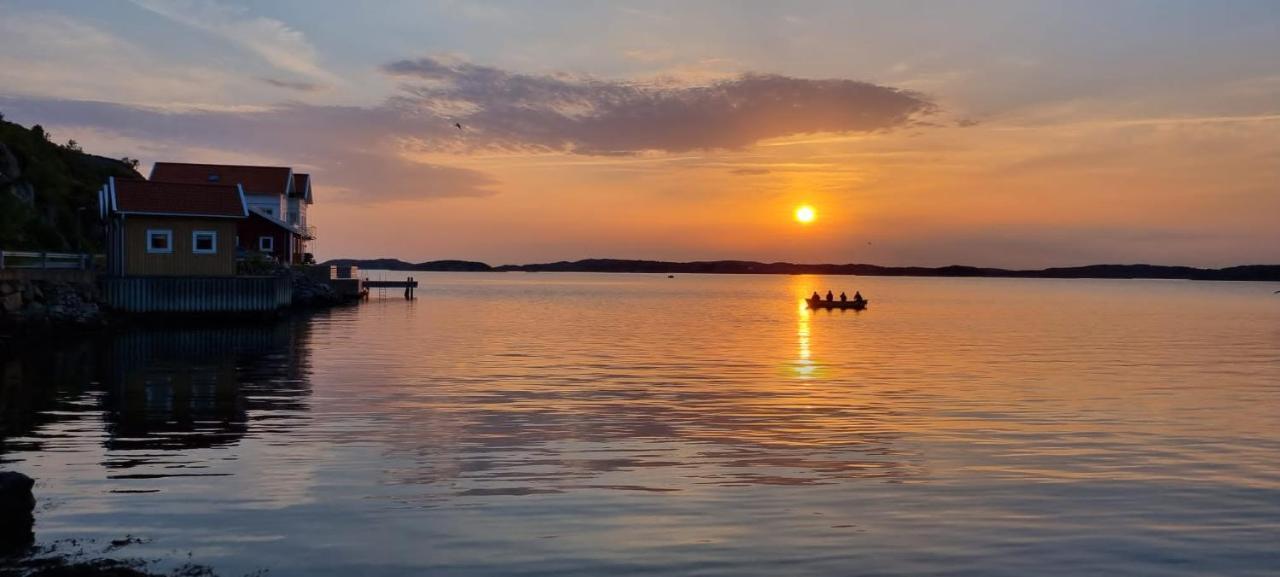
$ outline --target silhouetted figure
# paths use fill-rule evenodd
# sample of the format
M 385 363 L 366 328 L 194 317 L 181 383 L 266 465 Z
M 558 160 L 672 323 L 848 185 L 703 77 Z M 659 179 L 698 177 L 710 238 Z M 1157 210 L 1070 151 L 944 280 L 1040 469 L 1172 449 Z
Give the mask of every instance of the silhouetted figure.
M 812 301 L 817 302 L 821 300 L 821 298 L 818 292 L 816 290 L 812 295 L 811 299 Z
M 854 301 L 862 301 L 864 300 L 860 293 L 860 291 L 855 291 Z
M 847 296 L 842 290 L 842 292 L 839 296 L 841 302 L 847 302 Z
M 833 293 L 829 290 L 826 294 L 826 301 L 829 302 L 833 301 Z

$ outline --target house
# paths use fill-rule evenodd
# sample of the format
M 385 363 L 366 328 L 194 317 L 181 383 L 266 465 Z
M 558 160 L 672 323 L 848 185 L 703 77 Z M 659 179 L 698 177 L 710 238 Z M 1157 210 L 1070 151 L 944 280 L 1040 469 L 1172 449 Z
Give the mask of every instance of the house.
M 239 185 L 244 193 L 249 216 L 238 225 L 236 245 L 240 251 L 267 254 L 281 262 L 297 264 L 304 261 L 307 241 L 314 239 L 314 228 L 307 224 L 307 207 L 313 203 L 310 175 L 295 172 L 289 167 L 158 162 L 153 167 L 150 178 L 154 182 Z
M 99 215 L 106 222 L 108 274 L 112 276 L 172 276 L 195 277 L 231 276 L 235 275 L 235 242 L 238 226 L 249 214 L 243 189 L 236 184 L 159 182 L 134 179 L 117 179 L 112 177 L 99 192 Z

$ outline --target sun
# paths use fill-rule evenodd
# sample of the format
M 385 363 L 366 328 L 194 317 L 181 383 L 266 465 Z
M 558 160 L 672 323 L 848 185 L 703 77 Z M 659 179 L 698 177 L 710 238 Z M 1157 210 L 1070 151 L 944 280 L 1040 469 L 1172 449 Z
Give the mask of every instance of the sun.
M 801 205 L 795 209 L 794 216 L 796 221 L 802 224 L 808 224 L 813 222 L 816 217 L 816 211 L 811 205 Z

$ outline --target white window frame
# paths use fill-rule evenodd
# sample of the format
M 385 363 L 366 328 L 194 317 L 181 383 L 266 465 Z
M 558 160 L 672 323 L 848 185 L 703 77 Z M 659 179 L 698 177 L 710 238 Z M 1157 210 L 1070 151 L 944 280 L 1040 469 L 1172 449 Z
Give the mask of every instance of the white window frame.
M 194 230 L 192 233 L 192 254 L 218 254 L 217 246 L 218 242 L 217 235 L 217 231 L 213 230 Z M 212 248 L 207 250 L 198 249 L 198 238 L 203 235 L 209 236 L 212 242 Z
M 174 252 L 173 233 L 172 229 L 147 229 L 145 238 L 146 246 L 146 252 L 150 254 L 171 254 Z M 164 235 L 167 239 L 167 249 L 157 249 L 152 246 L 152 239 L 154 235 Z
M 274 252 L 274 236 L 260 236 L 258 239 L 258 250 L 261 252 Z

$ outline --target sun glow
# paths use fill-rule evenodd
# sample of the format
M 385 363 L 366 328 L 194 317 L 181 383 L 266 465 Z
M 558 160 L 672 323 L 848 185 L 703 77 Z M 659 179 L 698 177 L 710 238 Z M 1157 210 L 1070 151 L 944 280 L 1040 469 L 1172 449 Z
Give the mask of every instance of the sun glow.
M 801 205 L 795 209 L 794 217 L 797 222 L 804 224 L 812 223 L 816 217 L 816 211 L 811 205 Z

